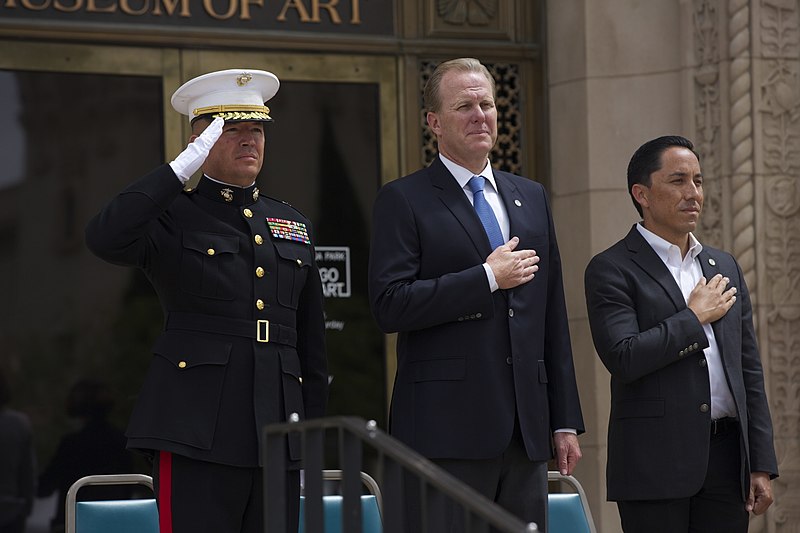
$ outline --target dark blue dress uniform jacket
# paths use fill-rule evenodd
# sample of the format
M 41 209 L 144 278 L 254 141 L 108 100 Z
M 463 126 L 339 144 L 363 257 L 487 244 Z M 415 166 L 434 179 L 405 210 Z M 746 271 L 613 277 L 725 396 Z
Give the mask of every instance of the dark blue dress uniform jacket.
M 324 416 L 327 398 L 327 369 L 324 344 L 323 296 L 312 244 L 271 235 L 267 217 L 304 224 L 310 233 L 310 222 L 290 205 L 259 194 L 254 186 L 246 189 L 223 185 L 203 176 L 197 188 L 187 192 L 167 164 L 162 166 L 128 186 L 87 225 L 87 245 L 96 255 L 114 264 L 141 267 L 157 292 L 165 314 L 165 329 L 155 342 L 153 357 L 127 428 L 128 448 L 170 451 L 196 459 L 238 466 L 259 465 L 259 442 L 263 425 L 287 420 L 291 413 L 297 413 L 301 419 Z M 298 441 L 290 440 L 290 458 L 299 459 Z M 259 325 L 263 341 L 269 328 L 269 343 L 256 340 Z

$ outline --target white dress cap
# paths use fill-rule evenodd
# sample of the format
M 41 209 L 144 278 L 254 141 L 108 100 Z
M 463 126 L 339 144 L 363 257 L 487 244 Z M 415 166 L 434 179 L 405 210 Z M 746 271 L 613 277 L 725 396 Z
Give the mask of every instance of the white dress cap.
M 176 111 L 189 117 L 190 121 L 205 115 L 212 117 L 221 117 L 228 121 L 271 121 L 268 108 L 264 104 L 277 93 L 280 83 L 275 75 L 267 71 L 252 69 L 230 69 L 205 74 L 189 80 L 176 90 L 171 99 L 171 104 Z

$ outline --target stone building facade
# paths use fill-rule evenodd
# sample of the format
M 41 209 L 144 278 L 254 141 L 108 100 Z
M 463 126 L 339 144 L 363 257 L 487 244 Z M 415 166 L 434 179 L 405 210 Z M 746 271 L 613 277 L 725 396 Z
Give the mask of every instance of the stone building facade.
M 315 152 L 328 163 L 330 151 L 342 154 L 341 175 L 367 174 L 352 194 L 352 210 L 364 213 L 352 223 L 360 244 L 352 244 L 354 278 L 370 202 L 380 181 L 386 182 L 423 165 L 436 151 L 420 110 L 421 87 L 435 65 L 443 59 L 470 54 L 486 62 L 499 82 L 500 141 L 492 159 L 501 167 L 543 181 L 550 191 L 561 249 L 577 372 L 588 433 L 581 437 L 584 457 L 576 473 L 589 496 L 599 532 L 620 532 L 616 505 L 605 502 L 606 435 L 610 376 L 593 351 L 583 294 L 583 272 L 590 257 L 617 241 L 637 219 L 626 190 L 626 163 L 640 143 L 663 134 L 681 134 L 693 140 L 702 156 L 707 200 L 698 235 L 701 241 L 731 251 L 744 269 L 753 303 L 782 476 L 773 483 L 776 502 L 765 515 L 752 520 L 752 532 L 800 533 L 800 0 L 270 0 L 227 1 L 238 18 L 216 11 L 200 21 L 196 12 L 211 2 L 148 0 L 0 0 L 0 94 L 8 77 L 18 70 L 28 82 L 15 98 L 35 111 L 21 117 L 35 124 L 68 117 L 58 99 L 64 95 L 39 82 L 50 72 L 87 84 L 80 99 L 86 106 L 107 96 L 91 76 L 120 76 L 118 83 L 143 97 L 139 80 L 155 83 L 145 103 L 154 124 L 163 119 L 155 145 L 163 145 L 164 155 L 177 153 L 188 136 L 186 124 L 170 111 L 167 97 L 186 78 L 234 64 L 275 70 L 294 92 L 282 92 L 287 107 L 308 108 L 307 101 L 291 101 L 326 84 L 345 93 L 356 84 L 375 102 L 372 134 L 363 144 L 375 154 L 374 173 L 348 167 L 354 159 L 339 146 L 320 145 Z M 42 369 L 112 368 L 106 349 L 117 341 L 108 325 L 113 317 L 130 334 L 131 317 L 152 318 L 149 296 L 121 271 L 103 270 L 81 247 L 80 227 L 121 183 L 107 183 L 107 167 L 123 168 L 141 159 L 137 154 L 124 154 L 124 143 L 98 134 L 95 146 L 80 137 L 93 123 L 82 121 L 69 142 L 32 144 L 40 140 L 33 129 L 26 141 L 46 152 L 30 151 L 29 177 L 9 179 L 0 173 L 0 284 L 6 305 L 0 306 L 2 360 L 18 380 L 22 407 L 29 406 L 40 436 L 46 436 L 58 412 L 41 408 L 42 398 L 55 395 L 65 378 L 53 369 L 45 382 Z M 394 352 L 391 337 L 361 347 L 356 356 L 378 361 L 370 374 L 353 381 L 353 389 L 376 383 L 379 411 L 392 383 Z M 358 332 L 375 330 L 357 285 L 351 299 L 335 309 L 351 321 L 333 319 L 332 346 L 351 347 L 356 315 L 359 316 Z M 0 133 L 0 154 L 5 161 L 27 157 L 8 140 L 26 142 L 24 127 L 8 114 Z M 342 98 L 318 98 L 309 119 L 327 113 L 336 127 L 363 133 L 358 120 L 341 120 Z M 142 136 L 159 127 L 127 114 L 126 132 L 137 128 Z M 363 121 L 364 98 L 348 93 L 355 114 Z M 337 384 L 364 360 L 343 361 Z M 279 182 L 277 196 L 291 200 L 293 182 Z M 66 224 L 57 220 L 73 220 L 69 235 L 49 235 Z M 272 10 L 272 19 L 255 28 L 258 12 Z M 137 316 L 127 293 L 146 300 Z M 294 33 L 281 25 L 294 16 Z M 141 320 L 142 331 L 160 327 Z M 82 116 L 94 117 L 101 111 L 92 107 Z M 160 161 L 157 146 L 147 156 Z M 372 8 L 382 11 L 368 22 Z
M 605 440 L 610 398 L 607 372 L 598 359 L 586 357 L 593 352 L 582 291 L 582 270 L 591 256 L 617 241 L 637 218 L 626 189 L 625 172 L 628 159 L 642 142 L 663 134 L 679 134 L 692 138 L 701 154 L 706 202 L 698 235 L 701 241 L 731 251 L 739 260 L 751 291 L 781 474 L 774 482 L 775 502 L 765 516 L 753 518 L 750 531 L 800 532 L 800 236 L 800 3 L 796 0 L 678 0 L 663 1 L 603 0 L 549 1 L 547 7 L 550 175 L 556 220 L 568 278 L 567 288 L 584 409 L 590 426 L 582 442 L 585 455 L 577 473 L 590 495 L 598 527 L 607 533 L 620 530 L 614 505 L 604 503 Z

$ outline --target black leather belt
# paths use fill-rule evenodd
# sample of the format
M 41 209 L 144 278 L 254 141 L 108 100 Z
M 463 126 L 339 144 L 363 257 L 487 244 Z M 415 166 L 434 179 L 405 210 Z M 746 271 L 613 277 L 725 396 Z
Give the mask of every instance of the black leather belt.
M 261 343 L 276 343 L 296 347 L 297 341 L 296 329 L 266 320 L 253 320 L 239 319 L 213 315 L 177 312 L 168 313 L 165 330 L 184 330 L 213 333 L 223 335 L 234 335 L 253 339 Z
M 730 417 L 723 418 L 711 420 L 711 434 L 712 436 L 721 434 L 729 431 L 735 429 L 738 423 L 736 418 Z

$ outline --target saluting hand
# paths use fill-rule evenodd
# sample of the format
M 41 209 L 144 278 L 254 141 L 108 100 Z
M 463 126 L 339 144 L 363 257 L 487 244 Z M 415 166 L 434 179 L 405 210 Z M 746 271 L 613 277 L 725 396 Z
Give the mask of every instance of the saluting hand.
M 519 237 L 513 237 L 506 243 L 496 248 L 488 257 L 486 261 L 494 275 L 498 286 L 502 289 L 509 289 L 523 284 L 533 279 L 539 267 L 537 265 L 540 259 L 534 250 L 524 250 L 514 251 L 519 243 Z
M 736 301 L 736 287 L 725 290 L 730 280 L 720 274 L 716 274 L 712 279 L 707 282 L 705 277 L 702 277 L 689 296 L 687 305 L 697 316 L 701 324 L 706 324 L 711 323 L 723 317 Z
M 189 143 L 187 147 L 169 164 L 179 179 L 184 183 L 200 168 L 207 157 L 211 149 L 221 135 L 224 124 L 224 119 L 220 117 L 216 117 L 199 136 Z

